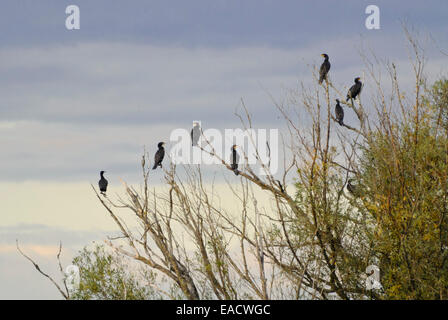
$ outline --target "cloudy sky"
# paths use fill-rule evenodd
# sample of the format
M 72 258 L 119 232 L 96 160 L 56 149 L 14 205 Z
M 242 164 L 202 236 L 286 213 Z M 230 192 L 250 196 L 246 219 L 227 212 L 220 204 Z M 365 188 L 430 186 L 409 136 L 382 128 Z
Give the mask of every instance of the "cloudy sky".
M 175 128 L 189 128 L 193 120 L 201 120 L 204 127 L 221 129 L 237 128 L 240 124 L 234 113 L 243 98 L 258 127 L 277 128 L 283 125 L 278 118 L 267 93 L 280 100 L 287 90 L 312 81 L 310 66 L 321 64 L 321 52 L 329 53 L 332 64 L 331 75 L 333 82 L 345 91 L 355 77 L 365 71 L 357 50 L 361 47 L 372 48 L 381 58 L 397 62 L 402 83 L 412 82 L 401 24 L 405 23 L 430 40 L 427 51 L 429 80 L 447 75 L 448 58 L 437 49 L 448 51 L 448 4 L 447 0 L 405 1 L 322 0 L 318 1 L 278 0 L 177 0 L 163 1 L 141 0 L 126 1 L 106 0 L 2 0 L 0 15 L 0 299 L 22 298 L 27 299 L 44 298 L 59 299 L 58 292 L 15 251 L 15 239 L 19 239 L 26 250 L 51 272 L 55 272 L 55 256 L 59 239 L 64 243 L 67 263 L 78 249 L 115 231 L 115 227 L 95 199 L 89 183 L 97 184 L 99 170 L 107 170 L 112 194 L 120 192 L 119 178 L 132 182 L 138 181 L 140 158 L 144 145 L 152 154 L 158 141 L 166 141 L 169 149 L 169 134 Z M 78 5 L 81 13 L 81 29 L 69 31 L 65 28 L 65 8 L 72 4 Z M 368 4 L 376 4 L 381 10 L 381 30 L 367 30 L 365 9 Z M 155 185 L 161 182 L 162 174 L 157 172 L 151 178 Z

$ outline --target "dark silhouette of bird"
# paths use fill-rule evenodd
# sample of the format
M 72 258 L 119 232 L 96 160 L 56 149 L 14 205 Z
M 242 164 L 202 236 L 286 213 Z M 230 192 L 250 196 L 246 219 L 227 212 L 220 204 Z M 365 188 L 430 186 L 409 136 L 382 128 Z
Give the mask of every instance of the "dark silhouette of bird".
M 347 182 L 347 189 L 352 195 L 357 196 L 359 195 L 359 190 L 358 186 L 354 185 L 353 182 L 354 179 L 349 179 Z
M 158 145 L 158 149 L 156 153 L 155 154 L 154 161 L 154 165 L 152 169 L 155 170 L 159 165 L 162 169 L 162 163 L 165 153 L 164 147 L 165 143 L 163 142 L 159 142 Z
M 336 99 L 335 114 L 336 120 L 341 126 L 343 125 L 344 113 L 343 107 L 340 104 L 340 103 L 339 99 Z
M 327 79 L 327 75 L 330 69 L 331 65 L 329 61 L 329 58 L 327 54 L 324 53 L 320 55 L 323 57 L 324 57 L 324 61 L 321 66 L 320 69 L 319 76 L 320 74 L 319 83 L 320 84 L 325 80 Z
M 362 82 L 360 81 L 360 77 L 358 77 L 354 79 L 355 84 L 351 86 L 347 94 L 347 101 L 351 99 L 355 99 L 360 93 L 362 88 Z
M 239 157 L 237 150 L 236 152 L 237 145 L 233 145 L 231 149 L 232 153 L 231 156 L 231 167 L 235 174 L 235 175 L 239 175 L 238 167 Z
M 104 177 L 104 175 L 105 171 L 100 171 L 100 177 L 101 177 L 98 183 L 100 192 L 101 194 L 106 195 L 107 188 L 108 184 L 108 182 Z
M 198 142 L 201 134 L 201 131 L 200 126 L 198 122 L 194 122 L 194 126 L 192 127 L 190 135 L 191 133 L 192 146 L 198 146 Z

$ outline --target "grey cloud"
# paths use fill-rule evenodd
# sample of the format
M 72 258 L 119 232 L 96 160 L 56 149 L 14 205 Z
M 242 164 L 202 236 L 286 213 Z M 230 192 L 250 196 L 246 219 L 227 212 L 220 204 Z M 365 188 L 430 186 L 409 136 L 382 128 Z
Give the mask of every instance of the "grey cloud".
M 384 28 L 376 33 L 357 28 L 349 29 L 352 24 L 363 25 L 354 15 L 348 20 L 343 19 L 364 6 L 366 2 L 351 2 L 340 8 L 330 8 L 316 18 L 316 13 L 327 5 L 326 1 L 316 3 L 289 1 L 276 2 L 272 1 L 246 1 L 238 3 L 190 1 L 171 9 L 160 3 L 135 2 L 122 8 L 118 2 L 108 1 L 109 10 L 101 11 L 106 2 L 80 2 L 85 27 L 79 35 L 65 32 L 51 38 L 52 28 L 58 24 L 55 15 L 65 4 L 50 8 L 51 1 L 33 2 L 8 2 L 2 15 L 9 11 L 7 20 L 25 10 L 25 16 L 18 20 L 24 24 L 23 30 L 12 30 L 20 43 L 2 43 L 0 53 L 0 144 L 4 152 L 0 158 L 0 175 L 2 180 L 22 181 L 26 180 L 95 181 L 98 170 L 111 170 L 121 177 L 138 178 L 138 163 L 144 144 L 152 156 L 157 141 L 167 141 L 172 128 L 188 128 L 193 120 L 201 120 L 205 128 L 234 128 L 242 126 L 234 114 L 243 99 L 258 126 L 282 128 L 284 124 L 278 116 L 269 95 L 282 102 L 288 89 L 295 89 L 303 82 L 306 87 L 314 85 L 310 72 L 311 64 L 320 65 L 322 50 L 328 53 L 332 62 L 330 78 L 344 93 L 357 75 L 362 75 L 364 67 L 356 49 L 363 46 L 370 47 L 381 57 L 397 63 L 404 91 L 412 92 L 412 81 L 402 35 L 397 24 L 400 15 L 409 13 L 409 8 L 404 7 L 392 15 L 391 8 L 397 9 L 399 5 L 378 1 L 384 15 Z M 139 41 L 153 31 L 145 23 L 156 23 L 167 17 L 162 28 L 171 28 L 172 34 L 162 32 L 157 36 L 166 40 L 163 44 L 154 41 Z M 439 74 L 446 73 L 446 58 L 432 48 L 428 68 Z M 178 37 L 185 37 L 186 43 L 205 31 L 223 45 L 228 36 L 231 46 L 213 46 L 206 36 L 198 47 L 187 45 Z M 422 8 L 421 15 L 432 22 L 426 26 L 437 35 L 444 25 L 439 21 L 439 27 L 435 28 L 428 12 L 434 9 Z M 285 25 L 292 22 L 292 16 L 308 18 L 294 23 L 308 26 L 296 34 L 293 23 L 288 31 Z M 363 97 L 367 103 L 373 93 L 373 83 L 366 79 Z M 268 40 L 274 35 L 281 39 L 295 39 L 297 45 L 289 46 Z M 29 25 L 35 23 L 42 27 L 42 36 L 28 43 L 35 30 Z M 122 18 L 105 30 L 101 39 L 95 33 L 120 14 Z M 233 33 L 222 26 L 238 20 Z M 195 32 L 188 28 L 194 18 L 198 18 Z M 439 37 L 441 48 L 448 47 L 445 37 Z M 347 112 L 346 121 L 355 121 L 355 117 Z M 253 19 L 239 19 L 253 11 Z M 156 16 L 154 21 L 143 19 L 147 14 Z M 248 34 L 254 35 L 254 41 L 245 41 Z M 295 38 L 303 35 L 309 42 Z M 396 13 L 394 25 L 388 25 Z M 173 32 L 180 28 L 182 33 Z M 108 32 L 117 36 L 111 38 Z
M 359 37 L 348 39 L 336 39 L 326 44 L 318 43 L 306 48 L 288 50 L 266 47 L 252 47 L 221 50 L 205 48 L 201 49 L 169 48 L 139 45 L 105 43 L 46 48 L 38 47 L 28 50 L 13 48 L 0 52 L 0 73 L 3 84 L 0 88 L 0 118 L 11 121 L 28 120 L 71 123 L 128 124 L 180 123 L 186 120 L 201 118 L 210 122 L 230 123 L 235 120 L 233 113 L 242 96 L 261 115 L 266 114 L 265 121 L 272 118 L 269 112 L 271 105 L 264 89 L 276 96 L 281 95 L 282 88 L 295 87 L 298 81 L 309 83 L 311 79 L 308 64 L 321 62 L 319 56 L 324 46 L 332 61 L 331 77 L 341 85 L 350 85 L 354 77 L 362 71 L 362 62 L 358 55 Z M 388 59 L 406 59 L 402 43 L 398 44 L 395 38 L 374 36 L 370 39 L 373 49 L 383 56 L 383 51 L 386 47 Z
M 0 70 L 6 70 L 6 74 L 11 73 L 11 69 L 20 68 L 20 72 L 10 81 L 6 81 L 0 90 L 2 97 L 0 115 L 4 121 L 30 120 L 72 123 L 117 123 L 152 124 L 164 122 L 179 123 L 187 119 L 217 119 L 222 122 L 234 119 L 233 113 L 241 97 L 254 100 L 257 105 L 257 110 L 267 110 L 268 104 L 259 98 L 265 99 L 260 84 L 270 88 L 276 83 L 294 82 L 293 66 L 297 59 L 294 52 L 263 48 L 236 49 L 222 52 L 217 50 L 193 50 L 162 48 L 147 46 L 132 46 L 108 44 L 71 47 L 35 49 L 23 52 L 18 49 L 1 52 L 4 63 L 0 63 Z M 59 75 L 55 77 L 46 72 L 51 67 Z M 13 55 L 16 61 L 13 66 L 6 62 Z M 35 73 L 42 70 L 43 81 Z

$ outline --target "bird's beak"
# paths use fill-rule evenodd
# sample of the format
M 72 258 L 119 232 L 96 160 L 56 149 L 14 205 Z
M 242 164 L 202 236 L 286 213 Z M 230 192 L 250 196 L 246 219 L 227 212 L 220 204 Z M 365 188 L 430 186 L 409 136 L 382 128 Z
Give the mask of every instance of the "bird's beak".
M 324 54 L 321 54 L 322 57 L 324 57 Z

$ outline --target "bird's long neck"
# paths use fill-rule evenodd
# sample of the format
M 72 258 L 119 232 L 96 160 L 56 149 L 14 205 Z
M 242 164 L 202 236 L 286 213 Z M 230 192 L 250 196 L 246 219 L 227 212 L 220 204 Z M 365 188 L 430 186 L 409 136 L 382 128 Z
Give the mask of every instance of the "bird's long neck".
M 101 172 L 100 175 L 101 178 L 104 178 L 103 174 L 105 173 Z

